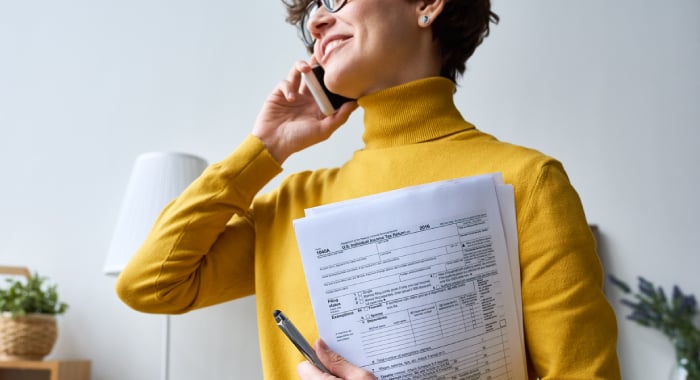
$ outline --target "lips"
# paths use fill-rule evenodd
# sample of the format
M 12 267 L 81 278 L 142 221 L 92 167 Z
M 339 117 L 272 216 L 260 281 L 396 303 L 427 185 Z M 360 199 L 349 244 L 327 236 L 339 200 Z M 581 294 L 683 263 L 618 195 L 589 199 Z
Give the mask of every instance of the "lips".
M 339 46 L 349 39 L 349 36 L 334 35 L 325 38 L 322 42 L 321 47 L 321 54 L 323 58 L 324 58 Z

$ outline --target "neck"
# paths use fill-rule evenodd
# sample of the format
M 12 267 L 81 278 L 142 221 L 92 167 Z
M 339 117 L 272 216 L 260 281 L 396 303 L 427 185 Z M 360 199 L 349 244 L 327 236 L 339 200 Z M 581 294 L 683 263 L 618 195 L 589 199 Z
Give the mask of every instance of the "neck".
M 364 110 L 365 131 L 363 137 L 367 149 L 380 148 L 418 143 L 432 140 L 474 127 L 465 121 L 454 105 L 453 96 L 455 89 L 454 83 L 448 79 L 440 77 L 431 77 L 407 83 L 371 94 L 358 99 L 358 103 Z

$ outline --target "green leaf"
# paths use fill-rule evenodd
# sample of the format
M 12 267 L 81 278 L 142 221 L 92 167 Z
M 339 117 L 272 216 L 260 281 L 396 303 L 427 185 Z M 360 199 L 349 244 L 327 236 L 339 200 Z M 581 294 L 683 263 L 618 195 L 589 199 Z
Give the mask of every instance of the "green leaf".
M 37 273 L 35 273 L 24 281 L 10 278 L 6 279 L 8 286 L 6 289 L 0 289 L 0 312 L 8 312 L 14 317 L 34 313 L 46 314 L 53 315 L 65 313 L 69 306 L 59 300 L 57 289 L 57 285 L 50 285 L 46 284 L 47 278 L 41 276 Z

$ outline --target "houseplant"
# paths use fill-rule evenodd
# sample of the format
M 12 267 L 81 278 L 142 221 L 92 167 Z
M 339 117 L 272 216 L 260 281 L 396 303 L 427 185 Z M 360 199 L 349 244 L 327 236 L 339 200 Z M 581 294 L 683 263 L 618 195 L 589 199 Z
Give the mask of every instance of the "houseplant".
M 696 297 L 691 294 L 684 294 L 678 286 L 674 286 L 671 296 L 667 297 L 666 293 L 662 287 L 656 286 L 651 282 L 639 276 L 638 291 L 632 292 L 631 288 L 623 281 L 611 275 L 610 282 L 626 294 L 632 295 L 633 299 L 626 298 L 621 300 L 622 304 L 633 310 L 626 318 L 643 326 L 655 329 L 666 335 L 674 346 L 676 357 L 676 365 L 671 375 L 671 379 L 686 380 L 700 380 L 700 328 L 694 323 L 698 312 Z
M 57 325 L 55 316 L 64 313 L 69 306 L 65 303 L 60 301 L 57 292 L 57 285 L 49 285 L 46 278 L 36 273 L 32 275 L 25 268 L 9 267 L 0 267 L 0 274 L 25 274 L 25 281 L 15 278 L 6 278 L 6 287 L 0 289 L 0 360 L 40 360 L 51 351 L 57 338 Z

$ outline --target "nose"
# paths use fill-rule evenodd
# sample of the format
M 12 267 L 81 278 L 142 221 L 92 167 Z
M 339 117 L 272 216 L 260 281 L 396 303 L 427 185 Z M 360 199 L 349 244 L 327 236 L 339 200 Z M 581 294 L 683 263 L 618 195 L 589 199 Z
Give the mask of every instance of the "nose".
M 319 40 L 322 35 L 324 30 L 328 28 L 334 21 L 333 15 L 324 8 L 326 7 L 320 6 L 316 11 L 311 14 L 307 23 L 307 28 L 311 35 L 315 40 Z

